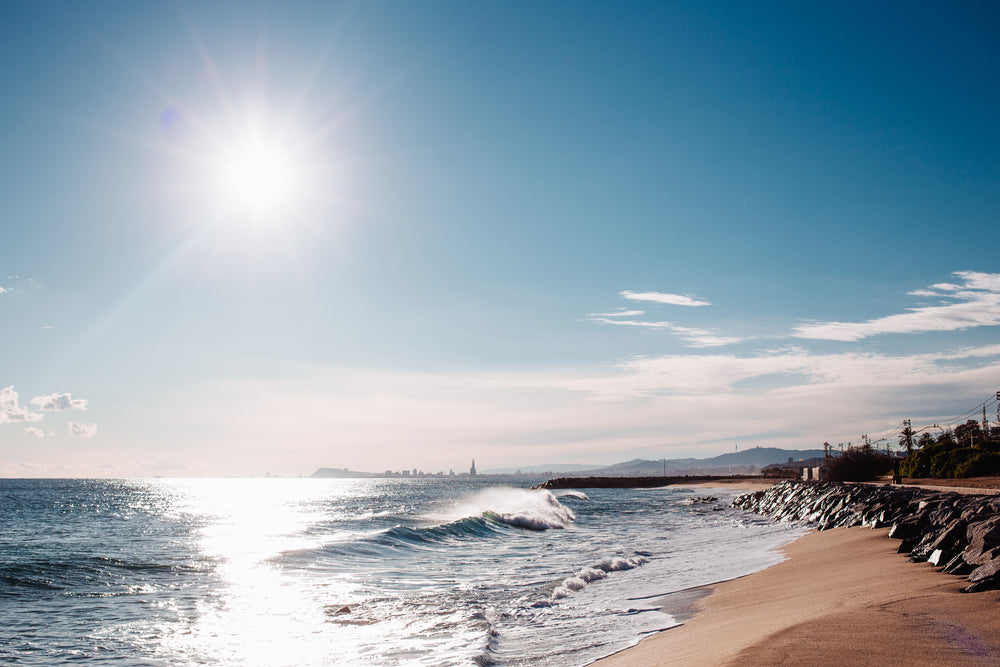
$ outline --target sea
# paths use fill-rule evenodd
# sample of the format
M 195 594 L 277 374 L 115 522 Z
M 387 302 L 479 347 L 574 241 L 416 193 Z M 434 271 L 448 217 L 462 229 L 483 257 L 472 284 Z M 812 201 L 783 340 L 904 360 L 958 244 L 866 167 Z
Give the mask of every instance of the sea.
M 737 491 L 699 488 L 532 490 L 529 482 L 502 485 L 484 478 L 449 479 L 284 479 L 0 480 L 0 663 L 20 665 L 386 665 L 583 665 L 639 642 L 643 636 L 678 625 L 684 617 L 662 597 L 760 570 L 784 559 L 777 550 L 803 533 L 803 528 L 773 522 L 727 506 Z

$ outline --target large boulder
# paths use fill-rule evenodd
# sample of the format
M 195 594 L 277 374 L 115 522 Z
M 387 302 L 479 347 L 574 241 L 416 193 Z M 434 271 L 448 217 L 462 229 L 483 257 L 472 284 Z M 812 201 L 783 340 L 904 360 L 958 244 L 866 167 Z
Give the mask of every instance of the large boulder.
M 936 540 L 931 543 L 930 547 L 932 551 L 935 550 L 959 551 L 964 550 L 967 527 L 967 523 L 960 518 L 955 518 L 941 531 Z
M 975 592 L 1000 588 L 1000 557 L 997 557 L 982 565 L 971 572 L 968 577 L 970 585 L 963 590 L 966 592 Z
M 982 553 L 994 547 L 1000 546 L 1000 515 L 996 515 L 989 518 L 969 524 L 966 530 L 966 541 L 968 545 L 968 549 L 970 553 L 978 552 Z
M 915 517 L 911 517 L 902 520 L 894 524 L 889 530 L 888 537 L 896 539 L 907 540 L 911 540 L 919 537 L 922 533 L 921 521 Z

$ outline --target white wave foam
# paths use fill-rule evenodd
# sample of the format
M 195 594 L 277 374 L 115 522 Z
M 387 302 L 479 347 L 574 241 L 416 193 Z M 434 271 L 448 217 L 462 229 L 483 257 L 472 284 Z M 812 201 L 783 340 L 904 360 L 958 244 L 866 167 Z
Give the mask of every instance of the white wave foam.
M 568 489 L 566 490 L 560 490 L 555 493 L 556 497 L 561 498 L 570 498 L 584 500 L 589 500 L 589 497 L 581 491 Z
M 550 491 L 542 489 L 520 489 L 508 487 L 493 487 L 479 492 L 467 500 L 454 506 L 445 512 L 428 518 L 439 521 L 452 522 L 463 518 L 487 516 L 512 526 L 534 530 L 566 528 L 575 520 L 575 515 L 571 509 L 561 504 Z
M 584 588 L 591 583 L 605 578 L 612 572 L 630 570 L 649 562 L 649 559 L 639 554 L 627 557 L 605 557 L 592 566 L 584 568 L 572 576 L 565 579 L 551 592 L 550 600 L 556 600 L 562 599 Z

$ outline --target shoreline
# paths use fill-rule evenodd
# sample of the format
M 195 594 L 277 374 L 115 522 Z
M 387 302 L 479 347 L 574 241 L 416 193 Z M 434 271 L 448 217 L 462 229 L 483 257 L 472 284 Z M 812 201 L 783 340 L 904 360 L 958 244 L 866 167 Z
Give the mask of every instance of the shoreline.
M 746 576 L 696 589 L 673 601 L 694 611 L 682 624 L 642 639 L 638 644 L 591 663 L 601 667 L 662 665 L 813 664 L 840 665 L 851 662 L 863 664 L 967 665 L 996 664 L 1000 655 L 1000 591 L 962 593 L 967 581 L 962 577 L 945 574 L 929 563 L 913 563 L 897 552 L 898 541 L 887 538 L 888 530 L 853 527 L 808 533 L 782 548 L 786 561 Z M 664 607 L 670 614 L 672 605 L 666 598 Z

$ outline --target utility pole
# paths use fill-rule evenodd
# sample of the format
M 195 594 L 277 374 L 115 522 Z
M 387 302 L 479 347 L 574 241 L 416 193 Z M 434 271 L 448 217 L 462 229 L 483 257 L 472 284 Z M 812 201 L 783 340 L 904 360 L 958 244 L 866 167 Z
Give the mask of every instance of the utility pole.
M 997 418 L 998 428 L 1000 428 L 1000 391 L 996 391 L 996 395 L 998 403 L 997 408 Z

